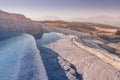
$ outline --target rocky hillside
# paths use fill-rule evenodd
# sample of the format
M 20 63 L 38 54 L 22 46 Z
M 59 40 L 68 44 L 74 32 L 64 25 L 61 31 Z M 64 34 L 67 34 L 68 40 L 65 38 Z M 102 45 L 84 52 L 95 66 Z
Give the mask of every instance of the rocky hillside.
M 95 23 L 85 22 L 71 22 L 57 21 L 43 21 L 41 22 L 49 26 L 60 27 L 74 30 L 86 33 L 99 36 L 110 35 L 112 35 L 119 34 L 120 30 L 120 28 L 111 26 L 109 25 Z
M 23 15 L 11 13 L 3 12 L 5 11 L 0 11 L 0 32 L 24 32 L 29 33 L 35 35 L 39 33 L 43 32 L 43 29 L 41 24 L 33 21 L 31 19 L 27 18 Z

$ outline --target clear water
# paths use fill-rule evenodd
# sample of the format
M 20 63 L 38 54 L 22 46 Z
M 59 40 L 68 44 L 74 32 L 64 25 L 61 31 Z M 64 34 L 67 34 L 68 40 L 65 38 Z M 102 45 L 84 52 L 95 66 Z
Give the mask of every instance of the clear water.
M 48 44 L 52 42 L 54 42 L 60 39 L 61 39 L 60 34 L 63 34 L 61 33 L 51 32 L 49 33 L 44 33 L 41 38 L 37 40 L 40 44 L 40 45 L 44 45 Z

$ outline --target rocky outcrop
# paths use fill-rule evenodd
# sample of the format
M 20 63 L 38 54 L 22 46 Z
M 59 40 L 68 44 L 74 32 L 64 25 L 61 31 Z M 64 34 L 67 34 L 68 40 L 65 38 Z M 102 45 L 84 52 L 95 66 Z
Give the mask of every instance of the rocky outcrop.
M 33 21 L 31 19 L 27 18 L 23 15 L 11 13 L 3 12 L 5 11 L 0 11 L 0 32 L 22 32 L 29 33 L 33 35 L 35 35 L 44 31 L 44 29 L 43 29 L 41 24 Z

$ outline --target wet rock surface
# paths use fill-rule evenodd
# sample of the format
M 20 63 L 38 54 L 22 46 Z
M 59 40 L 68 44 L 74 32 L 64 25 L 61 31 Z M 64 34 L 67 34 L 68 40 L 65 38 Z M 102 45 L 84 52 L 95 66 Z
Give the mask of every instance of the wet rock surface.
M 62 36 L 62 39 L 56 41 L 51 43 L 47 44 L 45 47 L 53 51 L 63 58 L 64 60 L 65 58 L 64 64 L 65 62 L 66 61 L 75 66 L 76 69 L 74 69 L 81 77 L 82 78 L 78 78 L 77 76 L 78 80 L 119 80 L 120 78 L 120 72 L 110 65 L 104 62 L 96 56 L 93 55 L 89 52 L 84 49 L 77 47 L 71 40 L 71 38 L 74 36 L 69 35 L 71 36 L 67 35 L 69 36 Z M 70 74 L 75 71 L 69 71 Z M 63 67 L 64 70 L 66 70 L 66 67 Z M 70 80 L 76 80 L 74 77 L 73 79 Z M 69 76 L 68 78 L 66 73 L 66 76 L 69 80 Z M 65 43 L 63 44 L 60 43 Z M 70 65 L 69 66 L 70 68 Z
M 76 66 L 77 70 L 78 73 L 81 74 L 82 74 L 83 80 L 118 80 L 120 79 L 120 75 L 119 71 L 118 71 L 110 65 L 106 63 L 105 63 L 99 59 L 95 56 L 92 55 L 88 52 L 82 49 L 78 49 L 76 48 L 75 50 L 75 46 L 71 46 L 68 43 L 66 47 L 65 44 L 63 48 L 63 46 L 56 43 L 53 45 L 57 45 L 57 46 L 53 48 L 53 46 L 51 45 L 47 46 L 53 49 L 57 52 L 58 52 L 58 54 L 65 58 L 65 59 Z M 68 42 L 67 40 L 66 43 Z M 74 50 L 69 50 L 72 49 Z M 69 47 L 67 46 L 69 45 Z M 59 50 L 58 48 L 59 46 Z

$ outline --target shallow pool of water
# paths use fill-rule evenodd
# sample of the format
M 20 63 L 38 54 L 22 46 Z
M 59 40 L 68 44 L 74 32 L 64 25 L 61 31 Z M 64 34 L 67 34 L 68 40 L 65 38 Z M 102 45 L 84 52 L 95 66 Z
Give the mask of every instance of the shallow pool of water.
M 48 44 L 52 42 L 54 42 L 60 39 L 61 39 L 60 34 L 63 34 L 61 33 L 52 32 L 48 33 L 44 33 L 41 38 L 36 41 L 41 45 L 45 45 Z

